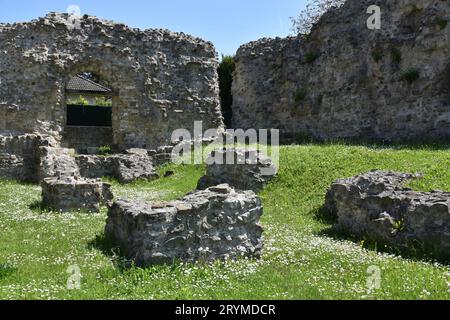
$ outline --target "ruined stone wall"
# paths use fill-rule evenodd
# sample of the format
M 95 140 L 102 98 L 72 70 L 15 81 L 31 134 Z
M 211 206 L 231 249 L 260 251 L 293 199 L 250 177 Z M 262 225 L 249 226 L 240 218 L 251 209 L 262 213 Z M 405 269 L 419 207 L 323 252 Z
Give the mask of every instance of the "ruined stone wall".
M 395 140 L 450 139 L 450 25 L 444 21 L 450 21 L 450 7 L 448 1 L 434 0 L 348 0 L 343 7 L 325 14 L 307 38 L 295 37 L 280 39 L 264 39 L 244 45 L 238 50 L 233 86 L 233 126 L 239 128 L 279 128 L 283 137 L 290 138 L 307 135 L 317 139 L 340 138 L 357 138 Z M 368 7 L 373 4 L 380 5 L 382 12 L 382 30 L 369 30 L 365 24 L 369 16 L 366 12 Z M 418 71 L 420 78 L 412 82 Z
M 46 133 L 63 136 L 66 120 L 65 87 L 71 77 L 82 71 L 94 72 L 109 83 L 114 91 L 113 106 L 113 141 L 122 149 L 131 147 L 152 148 L 168 144 L 173 130 L 180 128 L 192 129 L 195 120 L 203 120 L 206 127 L 216 128 L 222 126 L 218 89 L 216 50 L 211 43 L 180 33 L 173 33 L 166 30 L 146 30 L 132 29 L 124 25 L 87 16 L 75 18 L 66 14 L 53 14 L 27 23 L 0 24 L 0 133 L 22 134 L 31 132 Z
M 28 133 L 27 135 L 17 136 L 0 136 L 0 178 L 7 179 L 16 179 L 23 182 L 37 182 L 40 162 L 40 157 L 39 148 L 42 147 L 54 146 L 57 142 L 50 137 L 45 137 Z
M 263 247 L 263 230 L 259 222 L 263 210 L 260 198 L 252 191 L 236 191 L 227 185 L 220 185 L 201 191 L 197 191 L 188 195 L 183 200 L 164 203 L 140 203 L 118 200 L 110 207 L 105 232 L 107 238 L 122 249 L 124 254 L 138 265 L 143 267 L 160 264 L 171 264 L 177 261 L 184 261 L 190 263 L 197 261 L 203 261 L 207 262 L 219 259 L 257 258 L 261 256 Z
M 336 219 L 335 229 L 358 238 L 372 240 L 400 249 L 418 249 L 424 253 L 450 258 L 450 235 L 448 231 L 450 227 L 450 193 L 440 191 L 424 192 L 417 192 L 405 187 L 406 184 L 422 176 L 402 173 L 374 171 L 347 179 L 340 179 L 333 183 L 327 194 L 324 210 L 331 218 Z
M 68 147 L 76 149 L 80 153 L 85 153 L 88 148 L 96 148 L 106 146 L 110 146 L 114 145 L 113 136 L 113 132 L 112 128 L 108 127 L 65 127 L 63 137 L 64 144 Z

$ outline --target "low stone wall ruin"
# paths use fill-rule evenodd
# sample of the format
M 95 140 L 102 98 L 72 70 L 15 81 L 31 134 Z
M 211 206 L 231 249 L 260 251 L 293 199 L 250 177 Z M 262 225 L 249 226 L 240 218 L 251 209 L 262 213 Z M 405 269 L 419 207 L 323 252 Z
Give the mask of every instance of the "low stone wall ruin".
M 262 228 L 258 222 L 263 212 L 260 199 L 251 191 L 236 191 L 227 185 L 221 185 L 201 191 L 197 191 L 178 201 L 168 202 L 139 203 L 123 201 L 117 201 L 110 207 L 105 231 L 107 238 L 112 240 L 115 244 L 121 247 L 125 255 L 139 266 L 149 266 L 157 264 L 170 264 L 176 261 L 194 262 L 199 261 L 209 261 L 228 258 L 233 259 L 243 257 L 260 257 L 263 245 Z
M 129 183 L 141 179 L 153 180 L 158 177 L 153 164 L 159 165 L 171 160 L 170 155 L 171 147 L 161 147 L 156 150 L 134 149 L 127 150 L 126 153 L 106 156 L 92 155 L 77 155 L 74 149 L 61 148 L 51 137 L 45 137 L 38 135 L 23 135 L 19 136 L 0 136 L 0 178 L 36 183 L 50 177 L 57 177 L 76 176 L 88 178 L 97 178 L 110 177 L 116 179 L 121 183 Z
M 38 182 L 40 157 L 39 151 L 39 147 L 44 146 L 48 146 L 53 144 L 53 140 L 38 135 L 28 134 L 27 135 L 13 136 L 0 136 L 0 178 L 11 179 L 16 179 L 23 182 Z
M 48 207 L 59 212 L 65 212 L 78 210 L 85 212 L 99 212 L 101 204 L 105 204 L 113 199 L 113 196 L 110 190 L 110 185 L 97 179 L 86 179 L 67 176 L 69 177 L 47 178 L 41 182 L 42 192 L 43 204 Z
M 80 170 L 81 177 L 94 178 L 110 177 L 116 179 L 121 183 L 130 183 L 140 179 L 152 180 L 158 178 L 154 168 L 152 158 L 146 154 L 120 154 L 108 156 L 102 156 L 84 155 L 76 156 L 75 160 Z
M 419 177 L 415 175 L 378 171 L 374 171 L 348 179 L 342 179 L 333 183 L 327 195 L 325 209 L 333 218 L 337 219 L 336 229 L 358 237 L 371 239 L 398 248 L 405 249 L 413 246 L 450 257 L 450 193 L 438 191 L 428 192 L 416 192 L 403 186 L 410 180 Z
M 249 150 L 242 148 L 225 148 L 214 150 L 206 160 L 207 167 L 206 171 L 206 175 L 201 178 L 198 184 L 198 189 L 205 189 L 212 186 L 225 183 L 230 185 L 239 190 L 251 190 L 255 192 L 261 191 L 264 187 L 277 173 L 277 168 L 273 163 L 271 159 L 258 151 L 253 149 Z

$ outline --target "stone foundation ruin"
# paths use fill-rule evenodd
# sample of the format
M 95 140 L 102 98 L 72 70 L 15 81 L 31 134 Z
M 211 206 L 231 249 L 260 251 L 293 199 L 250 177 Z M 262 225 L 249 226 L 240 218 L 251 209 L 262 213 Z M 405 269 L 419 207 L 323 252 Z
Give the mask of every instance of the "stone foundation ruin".
M 274 176 L 277 170 L 269 158 L 254 150 L 247 150 L 239 148 L 227 148 L 213 151 L 209 159 L 230 155 L 243 157 L 241 162 L 226 165 L 214 164 L 208 165 L 207 175 L 199 181 L 199 189 L 179 201 L 144 203 L 117 200 L 109 209 L 105 234 L 115 245 L 120 246 L 127 257 L 142 266 L 171 263 L 175 261 L 210 261 L 218 259 L 248 257 L 259 258 L 263 247 L 262 228 L 259 223 L 263 210 L 260 198 L 255 193 L 263 188 L 266 182 Z
M 198 189 L 203 189 L 220 184 L 228 184 L 239 190 L 251 190 L 255 192 L 261 191 L 264 187 L 276 174 L 278 170 L 269 157 L 254 149 L 248 150 L 241 148 L 221 148 L 223 149 L 214 150 L 206 160 L 207 167 L 206 171 L 206 175 L 201 178 L 198 184 Z
M 86 179 L 73 177 L 67 176 L 69 177 L 57 178 L 46 178 L 41 182 L 43 203 L 47 207 L 60 212 L 77 211 L 75 210 L 86 212 L 99 212 L 101 205 L 113 200 L 113 196 L 110 190 L 110 185 L 98 179 Z
M 433 253 L 438 253 L 450 258 L 450 193 L 440 191 L 426 192 L 416 192 L 403 186 L 408 182 L 419 177 L 416 175 L 378 171 L 374 171 L 348 179 L 338 180 L 332 185 L 327 195 L 325 208 L 329 215 L 337 220 L 336 229 L 349 234 L 366 239 L 374 240 L 398 248 L 405 248 L 416 247 L 429 249 Z
M 179 261 L 191 262 L 200 261 L 208 262 L 218 259 L 249 257 L 260 257 L 263 245 L 262 228 L 259 224 L 259 219 L 263 212 L 260 199 L 251 191 L 238 192 L 226 185 L 220 185 L 206 190 L 194 192 L 179 201 L 155 203 L 135 203 L 124 201 L 116 201 L 109 210 L 105 233 L 108 238 L 121 247 L 126 256 L 140 266 L 149 266 L 157 264 L 169 264 Z

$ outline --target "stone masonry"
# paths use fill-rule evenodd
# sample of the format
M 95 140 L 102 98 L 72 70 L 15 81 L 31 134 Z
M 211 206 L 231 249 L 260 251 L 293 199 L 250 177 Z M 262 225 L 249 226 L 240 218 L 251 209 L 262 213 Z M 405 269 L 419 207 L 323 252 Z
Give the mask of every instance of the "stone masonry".
M 40 147 L 39 150 L 40 159 L 39 172 L 39 180 L 42 181 L 47 178 L 54 177 L 69 177 L 80 176 L 80 171 L 74 156 L 75 150 L 71 149 L 60 148 L 50 147 Z
M 331 187 L 327 195 L 325 209 L 333 217 L 337 219 L 337 229 L 356 236 L 373 240 L 395 247 L 404 248 L 412 245 L 421 248 L 430 248 L 432 252 L 442 254 L 450 258 L 450 193 L 438 191 L 428 192 L 416 192 L 404 187 L 407 182 L 420 176 L 415 175 L 378 171 L 374 171 L 356 177 L 336 181 Z
M 198 189 L 205 189 L 212 186 L 225 183 L 230 185 L 239 190 L 251 190 L 255 192 L 261 191 L 265 186 L 277 173 L 277 169 L 270 158 L 254 149 L 248 150 L 241 148 L 225 148 L 214 150 L 210 155 L 206 161 L 207 166 L 206 175 L 199 180 Z
M 175 33 L 165 30 L 145 30 L 133 29 L 123 24 L 102 20 L 92 16 L 77 17 L 66 14 L 51 13 L 46 16 L 26 23 L 0 24 L 0 135 L 36 133 L 44 134 L 51 132 L 62 145 L 71 148 L 70 140 L 64 141 L 65 137 L 77 135 L 70 129 L 70 135 L 65 135 L 66 125 L 66 112 L 65 89 L 69 79 L 81 72 L 93 72 L 109 83 L 113 91 L 112 140 L 116 148 L 121 151 L 134 147 L 151 149 L 170 144 L 171 133 L 176 129 L 183 128 L 193 131 L 194 121 L 202 121 L 207 128 L 221 128 L 223 124 L 220 107 L 217 70 L 218 62 L 214 46 L 210 43 L 183 33 Z M 84 128 L 79 128 L 80 134 L 84 132 Z
M 40 163 L 40 158 L 39 147 L 54 146 L 57 142 L 50 137 L 47 137 L 31 134 L 16 136 L 0 136 L 0 178 L 12 179 L 16 179 L 23 182 L 39 182 L 38 174 Z
M 116 179 L 121 183 L 130 183 L 140 179 L 153 180 L 158 178 L 154 168 L 152 158 L 145 153 L 143 154 L 119 154 L 108 156 L 80 155 L 74 158 L 80 170 L 81 176 L 91 178 L 111 177 Z
M 243 45 L 237 52 L 233 88 L 233 127 L 246 129 L 253 128 L 280 129 L 280 136 L 286 140 L 308 136 L 320 140 L 336 138 L 347 138 L 389 140 L 421 140 L 450 139 L 450 22 L 450 7 L 448 1 L 436 0 L 347 0 L 343 7 L 326 13 L 308 36 L 270 39 L 263 39 Z M 369 16 L 366 12 L 369 5 L 377 5 L 381 7 L 382 25 L 380 30 L 369 30 L 365 24 Z
M 91 212 L 100 212 L 100 204 L 112 201 L 113 196 L 110 190 L 110 185 L 102 182 L 101 180 L 80 178 L 67 176 L 68 177 L 50 178 L 44 179 L 41 184 L 42 190 L 43 204 L 57 211 L 64 212 L 76 210 Z
M 176 261 L 194 262 L 199 261 L 209 261 L 228 258 L 233 259 L 243 257 L 259 257 L 263 246 L 262 229 L 258 222 L 263 211 L 260 199 L 251 191 L 238 192 L 226 185 L 220 185 L 206 190 L 194 192 L 179 201 L 156 203 L 138 203 L 123 201 L 116 201 L 109 209 L 105 235 L 123 249 L 124 254 L 141 266 L 148 266 L 160 264 L 170 264 Z

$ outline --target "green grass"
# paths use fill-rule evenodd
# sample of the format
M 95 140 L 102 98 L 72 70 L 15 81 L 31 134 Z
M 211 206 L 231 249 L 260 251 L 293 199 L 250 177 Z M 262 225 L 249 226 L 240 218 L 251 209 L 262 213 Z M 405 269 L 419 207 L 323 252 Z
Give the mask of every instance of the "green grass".
M 372 147 L 337 144 L 312 145 L 282 147 L 280 158 L 280 174 L 261 194 L 265 209 L 262 223 L 265 228 L 266 246 L 262 260 L 221 261 L 210 265 L 197 264 L 193 265 L 180 264 L 142 269 L 133 267 L 127 268 L 119 254 L 104 244 L 102 239 L 106 216 L 106 208 L 99 214 L 90 215 L 77 213 L 61 214 L 43 211 L 36 204 L 40 199 L 40 187 L 4 181 L 0 182 L 0 299 L 448 299 L 449 267 L 430 261 L 413 260 L 391 254 L 380 253 L 362 248 L 360 244 L 346 240 L 337 240 L 325 234 L 331 225 L 318 215 L 323 204 L 326 190 L 335 179 L 351 176 L 374 169 L 424 173 L 425 178 L 411 184 L 414 189 L 427 191 L 433 189 L 450 190 L 450 152 L 448 146 L 436 147 Z M 154 200 L 177 198 L 194 189 L 198 178 L 203 174 L 203 166 L 170 166 L 159 169 L 161 177 L 167 169 L 175 171 L 175 175 L 151 182 L 139 182 L 125 187 L 113 182 L 113 189 L 118 198 Z M 80 290 L 67 290 L 66 285 L 69 275 L 66 271 L 70 265 L 79 265 L 83 277 Z M 382 270 L 381 289 L 367 290 L 368 266 L 378 266 Z

